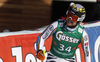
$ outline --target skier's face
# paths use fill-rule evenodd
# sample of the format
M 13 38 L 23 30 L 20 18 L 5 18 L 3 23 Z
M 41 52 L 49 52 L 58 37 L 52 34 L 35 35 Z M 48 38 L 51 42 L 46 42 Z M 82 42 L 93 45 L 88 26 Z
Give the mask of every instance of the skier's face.
M 74 26 L 78 23 L 76 22 L 71 20 L 73 19 L 70 18 L 66 18 L 67 25 L 70 26 Z
M 78 16 L 74 15 L 72 15 L 68 10 L 66 21 L 68 26 L 75 26 L 77 23 Z

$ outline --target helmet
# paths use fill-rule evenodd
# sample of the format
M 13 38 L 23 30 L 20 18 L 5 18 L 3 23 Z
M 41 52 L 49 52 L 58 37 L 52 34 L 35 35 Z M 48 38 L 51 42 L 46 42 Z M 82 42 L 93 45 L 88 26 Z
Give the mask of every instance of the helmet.
M 86 13 L 85 9 L 82 5 L 73 3 L 70 3 L 70 5 L 66 13 L 67 17 L 69 17 L 74 21 L 81 22 L 85 19 Z

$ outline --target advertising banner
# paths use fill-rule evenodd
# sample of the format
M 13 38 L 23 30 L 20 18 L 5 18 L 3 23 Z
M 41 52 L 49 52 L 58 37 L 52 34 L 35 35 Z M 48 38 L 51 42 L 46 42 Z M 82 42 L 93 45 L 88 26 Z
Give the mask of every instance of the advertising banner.
M 36 47 L 35 45 L 38 35 L 47 27 L 44 27 L 37 30 L 33 31 L 26 31 L 12 32 L 4 33 L 0 33 L 0 62 L 41 62 L 43 61 L 39 61 L 36 57 L 36 49 L 35 51 Z M 99 26 L 97 22 L 96 26 L 95 24 L 91 25 L 87 24 L 89 25 L 85 25 L 86 32 L 88 33 L 90 42 L 90 47 L 92 54 L 92 62 L 99 62 L 100 60 L 100 24 Z M 79 44 L 79 46 L 77 47 L 79 47 L 76 52 L 76 61 L 79 62 L 85 62 L 83 50 L 82 49 L 81 44 Z M 52 36 L 46 40 L 45 43 L 46 50 L 49 51 L 50 49 L 51 44 L 52 40 Z

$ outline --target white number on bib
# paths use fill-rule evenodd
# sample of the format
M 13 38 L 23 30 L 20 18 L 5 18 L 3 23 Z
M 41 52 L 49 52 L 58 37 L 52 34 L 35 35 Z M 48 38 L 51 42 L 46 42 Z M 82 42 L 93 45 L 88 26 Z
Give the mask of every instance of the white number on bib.
M 64 45 L 62 44 L 60 44 L 60 48 L 57 48 L 61 51 L 65 50 L 64 49 Z
M 57 48 L 61 51 L 65 51 L 63 50 L 70 52 L 71 50 L 71 46 L 68 47 L 64 49 L 65 46 L 62 44 L 60 44 L 60 48 Z
M 68 47 L 64 50 L 70 52 L 71 50 L 71 46 Z

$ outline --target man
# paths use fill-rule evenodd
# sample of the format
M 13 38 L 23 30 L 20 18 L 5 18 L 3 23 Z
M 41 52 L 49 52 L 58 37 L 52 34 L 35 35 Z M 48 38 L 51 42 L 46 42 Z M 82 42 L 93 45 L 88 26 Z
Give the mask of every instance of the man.
M 78 45 L 81 43 L 85 54 L 85 60 L 86 62 L 90 62 L 92 61 L 91 56 L 91 54 L 89 46 L 89 41 L 88 36 L 86 32 L 82 26 L 80 26 L 80 24 L 84 19 L 86 14 L 85 9 L 82 5 L 73 3 L 71 3 L 67 11 L 66 12 L 66 19 L 58 19 L 58 21 L 56 21 L 47 27 L 45 31 L 39 35 L 38 39 L 37 40 L 37 58 L 41 60 L 44 60 L 45 58 L 44 53 L 43 55 L 43 51 L 44 41 L 52 35 L 53 35 L 52 43 L 50 51 L 48 54 L 48 57 L 46 61 L 47 62 L 71 62 L 68 60 L 72 59 L 73 59 L 72 61 L 72 62 L 76 62 L 75 59 L 72 58 L 76 58 L 75 57 L 74 55 Z M 51 58 L 48 58 L 50 57 L 51 55 Z

